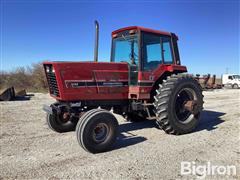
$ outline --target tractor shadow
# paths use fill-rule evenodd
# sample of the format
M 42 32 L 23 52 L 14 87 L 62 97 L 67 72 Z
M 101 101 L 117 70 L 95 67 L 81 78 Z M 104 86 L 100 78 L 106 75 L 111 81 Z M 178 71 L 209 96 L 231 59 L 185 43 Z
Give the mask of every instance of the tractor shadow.
M 114 148 L 114 149 L 118 149 L 133 145 L 143 142 L 147 140 L 145 137 L 136 135 L 136 133 L 131 133 L 131 131 L 132 131 L 149 128 L 156 128 L 156 126 L 155 121 L 145 121 L 141 122 L 132 122 L 134 123 L 129 122 L 122 124 L 119 125 L 119 133 L 116 144 Z
M 139 136 L 135 133 L 131 133 L 131 131 L 132 131 L 149 128 L 157 128 L 156 123 L 155 121 L 151 120 L 145 120 L 147 121 L 137 122 L 133 123 L 129 122 L 122 124 L 119 125 L 119 135 L 117 139 L 117 141 L 113 149 L 111 150 L 114 150 L 141 143 L 147 140 L 147 138 L 142 136 Z M 193 133 L 204 130 L 211 131 L 217 129 L 218 124 L 219 125 L 225 121 L 221 119 L 221 116 L 225 115 L 227 113 L 213 111 L 205 110 L 204 110 L 201 115 L 200 123 Z
M 225 121 L 221 119 L 221 116 L 225 115 L 227 113 L 213 111 L 205 110 L 204 110 L 201 115 L 200 122 L 198 126 L 194 132 L 192 133 L 204 130 L 211 131 L 215 129 L 217 129 L 217 125 L 218 125 L 224 122 Z

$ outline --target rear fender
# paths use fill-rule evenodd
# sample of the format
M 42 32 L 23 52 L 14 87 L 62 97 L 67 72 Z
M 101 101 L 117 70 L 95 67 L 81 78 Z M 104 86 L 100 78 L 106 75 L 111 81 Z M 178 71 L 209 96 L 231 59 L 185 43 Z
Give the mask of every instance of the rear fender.
M 153 98 L 155 94 L 155 90 L 159 88 L 159 84 L 162 84 L 163 80 L 166 79 L 167 79 L 167 77 L 172 75 L 173 74 L 183 73 L 187 72 L 187 68 L 185 66 L 171 65 L 169 66 L 167 66 L 165 71 L 162 72 L 155 81 L 150 92 L 150 99 L 152 103 L 153 99 Z

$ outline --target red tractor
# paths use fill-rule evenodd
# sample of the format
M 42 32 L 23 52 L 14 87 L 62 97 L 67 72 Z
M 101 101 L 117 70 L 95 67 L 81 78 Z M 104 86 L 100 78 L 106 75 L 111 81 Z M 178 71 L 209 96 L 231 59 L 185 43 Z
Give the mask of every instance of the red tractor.
M 123 115 L 127 120 L 136 121 L 143 119 L 155 120 L 159 128 L 170 134 L 178 135 L 188 133 L 195 129 L 199 121 L 201 112 L 203 108 L 203 99 L 202 90 L 198 82 L 193 78 L 186 74 L 187 68 L 181 65 L 180 60 L 177 42 L 178 38 L 175 34 L 136 26 L 127 27 L 112 32 L 112 45 L 110 62 L 97 62 L 98 46 L 98 24 L 96 21 L 95 58 L 95 62 L 45 62 L 43 63 L 49 86 L 50 95 L 57 100 L 56 103 L 43 107 L 47 114 L 47 122 L 50 128 L 57 132 L 65 132 L 75 130 L 79 144 L 87 151 L 94 153 L 102 152 L 109 150 L 115 141 L 118 134 L 118 122 L 113 113 Z

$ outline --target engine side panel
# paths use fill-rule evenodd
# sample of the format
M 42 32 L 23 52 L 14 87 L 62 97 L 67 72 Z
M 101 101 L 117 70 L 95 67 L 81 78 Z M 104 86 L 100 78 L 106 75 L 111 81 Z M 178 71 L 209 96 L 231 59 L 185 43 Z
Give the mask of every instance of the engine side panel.
M 58 91 L 58 95 L 52 93 L 51 86 L 50 88 L 50 92 L 53 97 L 59 100 L 66 101 L 92 100 L 119 100 L 128 99 L 128 93 L 129 89 L 128 84 L 128 63 L 120 63 L 88 62 L 44 62 L 44 65 L 47 78 L 49 75 L 46 71 L 46 66 L 52 66 L 56 79 Z M 48 77 L 48 82 L 50 85 L 53 84 Z

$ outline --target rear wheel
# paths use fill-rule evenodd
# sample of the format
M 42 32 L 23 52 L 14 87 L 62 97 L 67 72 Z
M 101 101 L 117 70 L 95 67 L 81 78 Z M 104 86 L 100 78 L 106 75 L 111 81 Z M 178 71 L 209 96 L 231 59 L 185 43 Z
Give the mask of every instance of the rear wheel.
M 233 84 L 232 88 L 234 89 L 238 89 L 239 88 L 238 84 Z
M 52 129 L 54 131 L 61 133 L 65 132 L 74 131 L 76 126 L 76 122 L 71 121 L 69 118 L 63 118 L 63 116 L 61 115 L 58 116 L 58 115 L 51 114 L 47 113 L 47 118 L 46 116 L 47 123 L 50 129 Z
M 97 153 L 106 151 L 110 149 L 114 143 L 116 139 L 118 132 L 118 123 L 116 119 L 113 114 L 108 111 L 100 109 L 94 109 L 84 114 L 80 119 L 77 125 L 76 130 L 77 139 L 80 145 L 81 146 L 87 151 L 93 153 Z
M 171 134 L 183 134 L 188 133 L 194 130 L 199 122 L 200 116 L 203 106 L 203 99 L 202 90 L 200 86 L 196 80 L 189 76 L 185 75 L 172 75 L 165 80 L 159 87 L 156 91 L 156 96 L 154 96 L 155 101 L 154 103 L 155 109 L 155 113 L 157 117 L 157 123 L 161 129 L 163 129 L 166 133 Z

